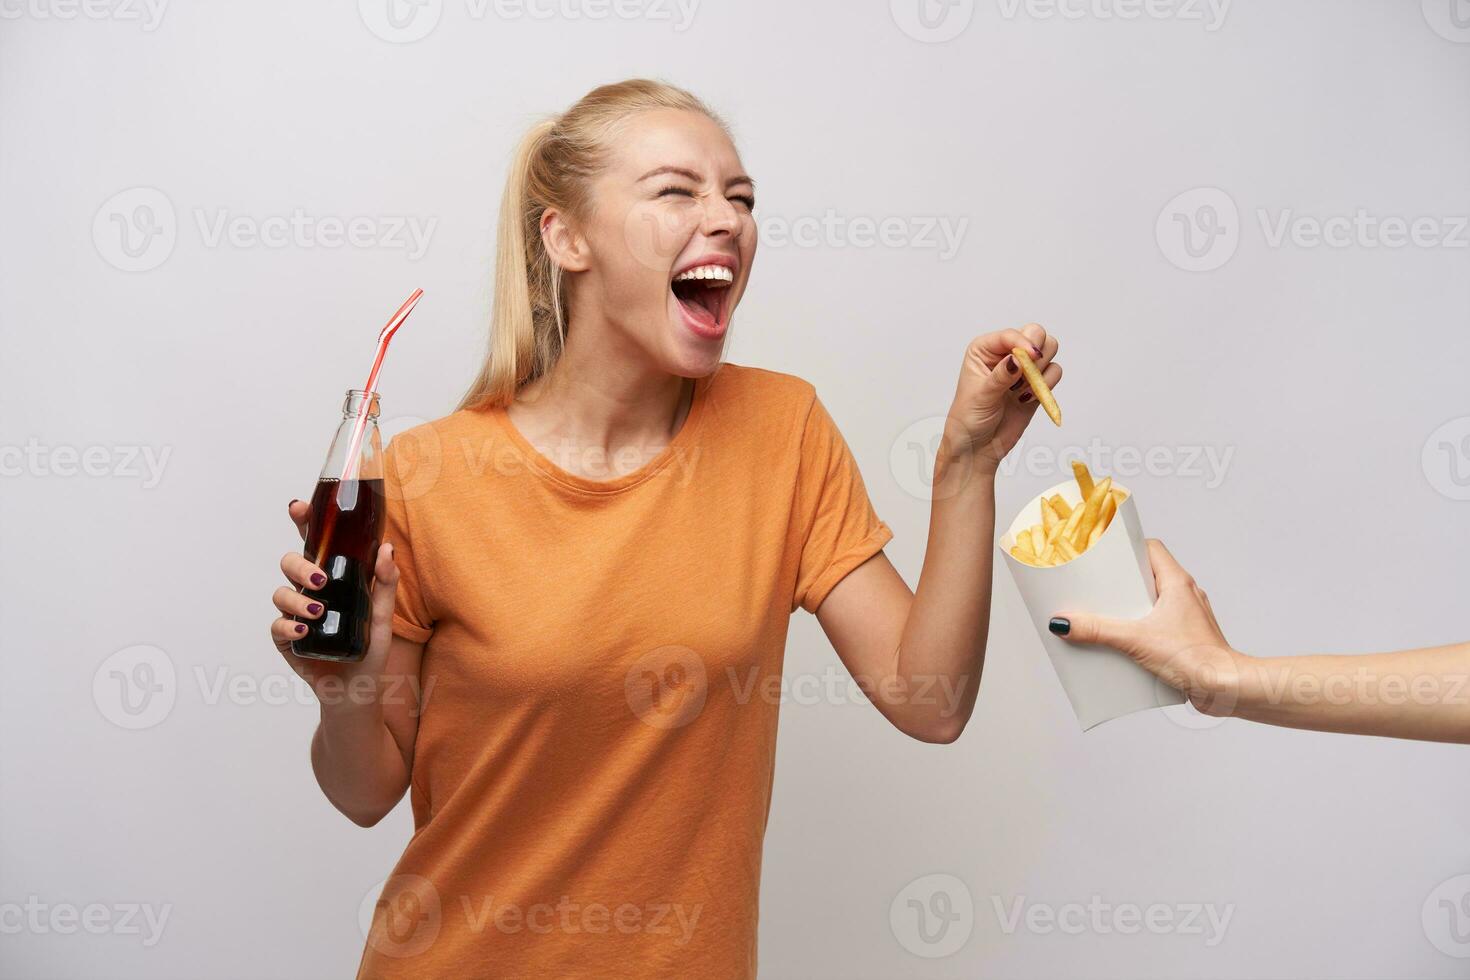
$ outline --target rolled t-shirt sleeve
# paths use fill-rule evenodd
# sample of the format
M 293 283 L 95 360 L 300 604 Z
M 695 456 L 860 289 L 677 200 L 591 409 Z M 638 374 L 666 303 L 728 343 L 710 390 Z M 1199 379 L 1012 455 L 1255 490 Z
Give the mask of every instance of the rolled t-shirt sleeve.
M 792 610 L 799 606 L 814 614 L 835 585 L 850 572 L 877 553 L 892 539 L 892 530 L 877 517 L 867 493 L 861 474 L 846 442 L 820 400 L 814 396 L 801 439 L 795 503 L 796 538 L 800 549 Z
M 415 476 L 420 473 L 422 447 L 412 429 L 393 438 L 384 455 L 385 502 L 386 506 L 385 540 L 393 545 L 393 558 L 399 574 L 392 625 L 393 634 L 417 643 L 426 643 L 433 633 L 434 619 L 424 592 L 422 569 L 415 551 L 411 528 L 412 500 L 420 488 Z

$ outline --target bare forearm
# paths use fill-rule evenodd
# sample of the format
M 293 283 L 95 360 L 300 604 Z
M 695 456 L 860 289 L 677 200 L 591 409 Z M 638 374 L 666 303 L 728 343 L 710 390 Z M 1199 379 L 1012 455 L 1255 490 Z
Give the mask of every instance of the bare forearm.
M 382 709 L 377 704 L 348 704 L 322 707 L 320 723 L 314 735 L 311 750 L 313 771 L 324 794 L 343 813 L 359 825 L 372 826 L 396 805 L 409 784 L 409 773 L 404 758 L 384 720 Z
M 910 713 L 924 716 L 919 722 L 935 726 L 939 741 L 957 737 L 973 710 L 982 671 L 991 610 L 995 514 L 993 471 L 978 466 L 970 457 L 959 457 L 941 465 L 937 471 L 926 551 L 919 582 L 902 631 L 895 673 L 912 688 L 924 683 L 937 692 L 934 704 L 911 704 Z
M 1360 655 L 1321 655 L 1274 658 L 1237 657 L 1239 668 L 1232 715 L 1270 724 L 1312 730 L 1451 742 L 1470 743 L 1470 643 L 1391 653 Z M 1228 709 L 1232 694 L 1227 691 L 1223 706 Z

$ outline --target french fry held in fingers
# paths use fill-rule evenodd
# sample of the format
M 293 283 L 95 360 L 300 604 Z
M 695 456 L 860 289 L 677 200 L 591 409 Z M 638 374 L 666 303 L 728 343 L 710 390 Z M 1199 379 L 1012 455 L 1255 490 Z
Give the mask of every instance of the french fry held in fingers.
M 1074 507 L 1067 504 L 1060 495 L 1041 499 L 1042 522 L 1018 532 L 1011 554 L 1017 560 L 1036 567 L 1056 566 L 1074 560 L 1095 545 L 1110 525 L 1128 493 L 1114 486 L 1110 477 L 1095 481 L 1084 463 L 1075 460 L 1073 467 L 1079 489 L 1079 503 Z
M 1014 347 L 1012 351 L 1012 356 L 1021 370 L 1037 401 L 1056 426 L 1061 426 L 1062 418 L 1060 409 L 1050 389 L 1037 366 L 1028 353 L 1022 347 Z

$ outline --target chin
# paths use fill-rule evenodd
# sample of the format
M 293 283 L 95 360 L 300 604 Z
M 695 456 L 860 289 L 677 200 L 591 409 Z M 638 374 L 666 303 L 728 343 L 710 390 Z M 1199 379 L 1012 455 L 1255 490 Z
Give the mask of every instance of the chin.
M 694 379 L 706 377 L 714 372 L 721 362 L 724 343 L 693 345 L 676 340 L 664 366 L 671 374 L 681 377 Z

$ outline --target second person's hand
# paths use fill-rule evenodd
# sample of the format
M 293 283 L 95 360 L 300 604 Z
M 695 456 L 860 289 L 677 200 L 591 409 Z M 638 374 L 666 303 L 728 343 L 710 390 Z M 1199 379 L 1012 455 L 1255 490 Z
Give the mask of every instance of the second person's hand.
M 1206 714 L 1228 715 L 1235 705 L 1237 682 L 1246 656 L 1232 649 L 1224 636 L 1205 592 L 1159 540 L 1149 539 L 1148 544 L 1158 598 L 1152 611 L 1140 620 L 1121 620 L 1066 610 L 1058 611 L 1049 623 L 1051 631 L 1073 642 L 1107 645 L 1125 654 L 1166 683 L 1186 694 L 1197 709 Z

